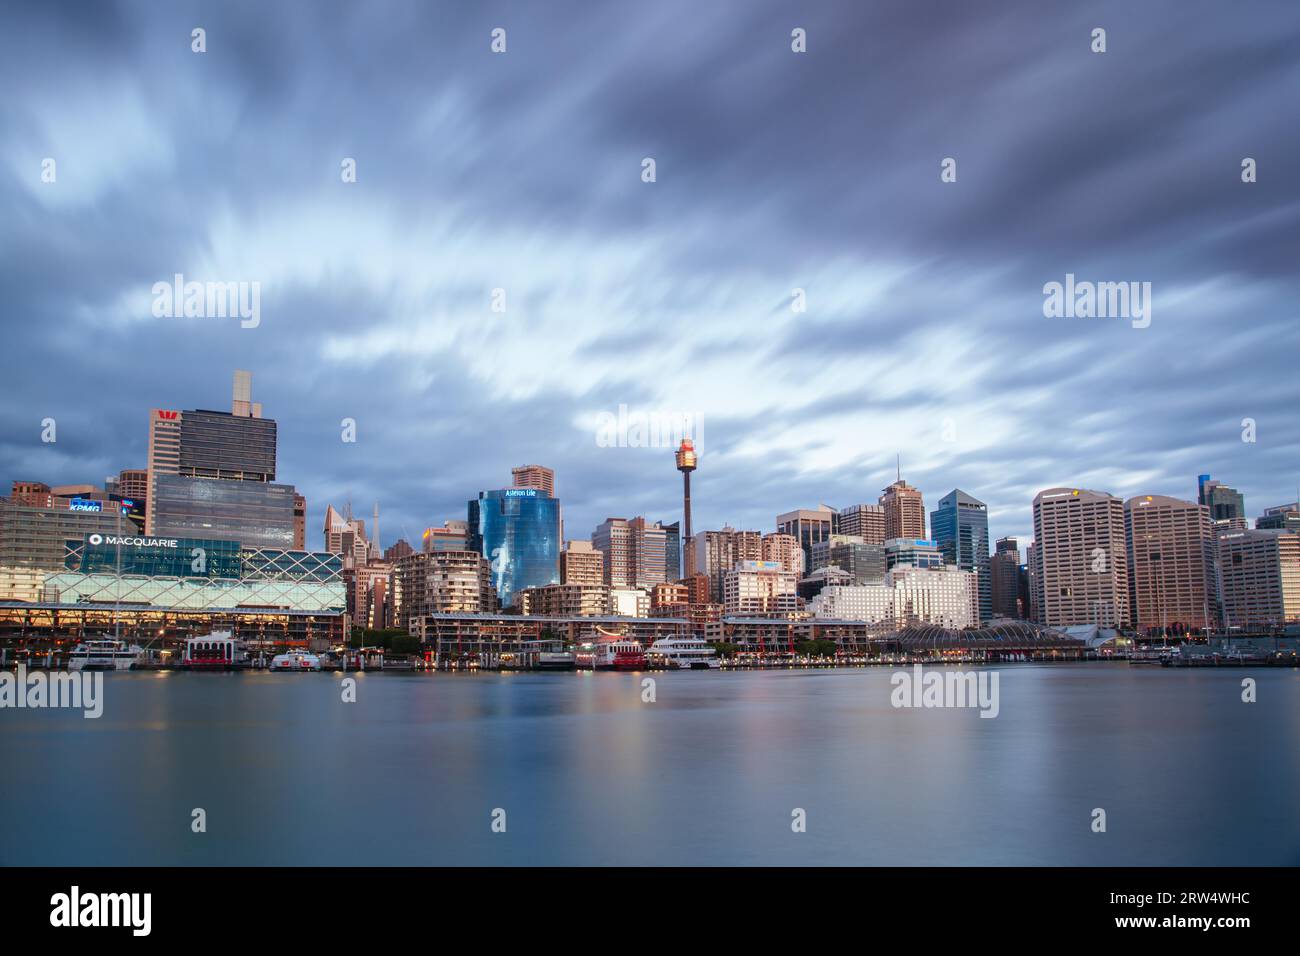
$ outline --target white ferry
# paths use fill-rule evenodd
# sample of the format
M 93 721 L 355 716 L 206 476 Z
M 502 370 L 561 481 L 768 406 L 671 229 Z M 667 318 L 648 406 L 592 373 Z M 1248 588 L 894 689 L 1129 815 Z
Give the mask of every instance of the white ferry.
M 306 651 L 292 651 L 274 656 L 268 668 L 272 671 L 319 671 L 323 668 L 319 656 Z
M 69 655 L 68 667 L 69 671 L 105 671 L 128 670 L 144 655 L 143 648 L 135 644 L 128 644 L 125 640 L 109 639 L 85 639 Z
M 689 669 L 718 669 L 720 665 L 715 649 L 707 642 L 699 638 L 690 637 L 662 638 L 651 644 L 648 654 L 650 661 L 670 668 Z

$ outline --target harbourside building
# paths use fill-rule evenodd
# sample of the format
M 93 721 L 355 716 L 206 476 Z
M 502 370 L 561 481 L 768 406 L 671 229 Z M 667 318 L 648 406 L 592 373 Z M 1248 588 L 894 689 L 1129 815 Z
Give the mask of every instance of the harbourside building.
M 33 506 L 11 498 L 0 498 L 0 600 L 17 601 L 40 601 L 47 576 L 64 571 L 67 541 L 79 541 L 90 535 L 134 534 L 135 528 L 118 510 L 102 508 L 74 509 L 66 501 L 52 502 L 47 489 L 44 496 L 28 495 L 24 500 L 45 500 L 45 504 Z
M 826 586 L 809 602 L 808 611 L 814 618 L 857 620 L 900 627 L 918 624 L 930 624 L 953 628 L 971 627 L 979 623 L 977 575 L 954 568 L 924 569 L 901 567 L 887 573 L 883 584 L 875 585 Z
M 273 644 L 341 641 L 346 600 L 339 557 L 331 554 L 264 548 L 218 539 L 171 539 L 90 531 L 64 543 L 63 571 L 46 575 L 36 600 L 0 602 L 0 634 L 70 638 L 121 631 L 123 637 L 139 641 L 169 640 L 229 628 L 238 639 Z
M 398 560 L 392 574 L 392 595 L 393 619 L 396 625 L 409 632 L 412 620 L 434 613 L 495 613 L 499 607 L 490 564 L 478 551 L 420 551 Z
M 1041 623 L 1058 628 L 1092 623 L 1102 627 L 1122 627 L 1129 621 L 1129 577 L 1123 505 L 1119 498 L 1104 492 L 1069 488 L 1053 488 L 1042 491 L 1033 499 L 1034 556 Z
M 1279 627 L 1300 622 L 1300 533 L 1278 530 L 1229 530 L 1218 537 L 1219 564 L 1221 571 L 1224 624 L 1229 631 Z
M 1205 632 L 1217 623 L 1216 565 L 1215 542 L 1208 506 L 1164 496 L 1145 495 L 1131 498 L 1124 503 L 1124 511 L 1130 586 L 1132 623 L 1139 633 L 1183 634 Z
M 797 591 L 798 576 L 777 562 L 763 561 L 741 561 L 723 575 L 723 597 L 724 613 L 730 615 L 788 615 L 800 609 Z
M 610 614 L 610 589 L 601 584 L 559 584 L 525 589 L 521 595 L 521 613 L 525 615 L 551 617 L 575 617 L 606 616 Z

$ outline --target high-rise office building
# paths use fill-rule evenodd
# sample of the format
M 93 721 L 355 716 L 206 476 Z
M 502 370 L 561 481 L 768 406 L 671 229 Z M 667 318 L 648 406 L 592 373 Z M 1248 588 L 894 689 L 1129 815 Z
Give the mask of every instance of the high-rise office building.
M 817 543 L 827 541 L 838 528 L 838 512 L 826 505 L 822 504 L 816 509 L 799 509 L 779 515 L 776 519 L 776 529 L 778 533 L 790 535 L 798 540 L 804 553 L 804 568 L 812 568 L 812 546 Z
M 148 493 L 148 474 L 147 469 L 123 469 L 105 490 L 121 498 L 143 503 L 147 501 Z
M 612 587 L 648 588 L 667 580 L 667 534 L 657 522 L 649 522 L 643 516 L 632 519 L 608 518 L 593 531 L 592 544 L 604 557 L 604 583 Z
M 307 504 L 304 496 L 296 493 L 294 497 L 293 515 L 294 519 L 294 538 L 293 549 L 302 550 L 306 548 L 306 518 Z
M 1027 616 L 1028 609 L 1022 605 L 1020 596 L 1021 580 L 1021 565 L 1018 540 L 1013 537 L 1004 537 L 996 542 L 995 550 L 990 559 L 990 591 L 991 611 L 993 618 L 1019 619 Z
M 1027 619 L 1036 623 L 1043 623 L 1042 615 L 1043 601 L 1041 586 L 1042 580 L 1039 570 L 1037 543 L 1031 542 L 1026 549 L 1025 579 L 1028 596 L 1028 608 Z
M 762 534 L 757 531 L 738 531 L 726 525 L 722 530 L 698 532 L 691 540 L 692 552 L 692 566 L 698 575 L 706 575 L 709 581 L 710 603 L 723 603 L 723 580 L 725 573 L 733 568 L 740 561 L 762 561 Z
M 1261 530 L 1277 530 L 1300 531 L 1300 503 L 1291 503 L 1269 508 L 1255 521 L 1255 528 Z
M 1207 506 L 1163 496 L 1137 496 L 1124 502 L 1124 511 L 1129 572 L 1132 623 L 1139 632 L 1188 633 L 1204 630 L 1214 625 L 1216 597 L 1215 543 Z
M 151 505 L 154 517 L 153 536 L 233 541 L 252 547 L 293 550 L 295 545 L 294 486 L 269 482 L 226 480 L 160 474 L 155 477 Z
M 957 488 L 940 499 L 930 518 L 932 537 L 943 555 L 945 563 L 961 570 L 974 572 L 978 578 L 979 617 L 982 622 L 993 617 L 989 562 L 990 558 L 987 505 Z
M 468 523 L 471 536 L 471 547 L 490 561 L 492 581 L 502 607 L 511 607 L 522 589 L 559 583 L 559 558 L 561 546 L 560 501 L 535 488 L 512 488 L 479 492 L 479 497 L 468 502 Z
M 882 545 L 887 538 L 885 508 L 880 504 L 855 504 L 840 510 L 838 518 L 838 530 L 840 534 L 861 538 L 865 544 Z
M 1122 500 L 1104 492 L 1080 489 L 1054 488 L 1040 492 L 1033 500 L 1037 586 L 1042 601 L 1040 622 L 1054 628 L 1093 623 L 1102 627 L 1121 627 L 1129 620 L 1129 580 Z
M 1229 630 L 1255 630 L 1300 623 L 1300 532 L 1255 529 L 1223 532 L 1218 539 L 1218 547 L 1224 623 Z
M 64 569 L 67 541 L 80 541 L 88 537 L 101 539 L 135 534 L 135 528 L 121 513 L 120 508 L 92 507 L 85 510 L 71 508 L 66 502 L 32 506 L 17 498 L 9 499 L 0 498 L 0 600 L 41 601 L 46 578 Z
M 154 535 L 154 508 L 156 479 L 160 475 L 174 475 L 179 473 L 182 412 L 176 410 L 152 409 L 150 413 L 150 425 L 147 464 L 147 481 L 145 530 L 147 535 Z
M 885 567 L 887 571 L 899 568 L 936 569 L 944 566 L 943 555 L 934 541 L 923 539 L 888 539 L 884 546 Z
M 682 541 L 679 521 L 668 524 L 660 523 L 665 533 L 666 567 L 666 581 L 676 581 L 682 577 Z
M 792 535 L 777 532 L 761 536 L 761 560 L 780 564 L 784 569 L 792 572 L 801 577 L 805 569 L 805 559 L 799 539 Z
M 814 571 L 833 566 L 850 574 L 849 584 L 857 585 L 882 584 L 887 569 L 884 544 L 869 544 L 859 535 L 835 534 L 827 541 L 814 544 L 812 548 Z
M 368 561 L 370 554 L 370 545 L 366 535 L 364 520 L 351 517 L 349 504 L 347 515 L 342 514 L 329 505 L 326 510 L 323 530 L 325 551 L 345 555 L 345 564 L 349 566 L 364 566 Z
M 1244 496 L 1238 491 L 1210 478 L 1208 474 L 1198 475 L 1198 503 L 1208 508 L 1210 520 L 1217 533 L 1227 530 L 1242 530 L 1248 527 L 1244 504 Z
M 605 585 L 604 554 L 589 541 L 570 540 L 560 555 L 560 583 L 567 585 Z
M 430 527 L 423 532 L 422 541 L 422 550 L 426 552 L 447 550 L 454 551 L 470 550 L 469 541 L 471 536 L 468 523 L 460 520 L 446 520 L 442 527 Z
M 921 492 L 900 479 L 883 490 L 878 501 L 884 510 L 885 524 L 885 540 L 896 539 L 911 539 L 918 540 L 926 538 L 924 500 Z
M 514 488 L 535 488 L 545 493 L 549 497 L 555 497 L 555 473 L 553 469 L 540 465 L 532 464 L 512 468 L 513 484 Z

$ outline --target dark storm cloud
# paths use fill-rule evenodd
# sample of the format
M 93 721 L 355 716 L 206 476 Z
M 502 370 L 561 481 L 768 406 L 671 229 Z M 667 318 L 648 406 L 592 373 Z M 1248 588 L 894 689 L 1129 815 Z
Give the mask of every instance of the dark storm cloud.
M 58 4 L 6 10 L 0 36 L 0 288 L 10 365 L 0 426 L 1 477 L 80 483 L 144 463 L 148 407 L 226 407 L 232 368 L 253 370 L 255 396 L 280 423 L 280 475 L 308 495 L 312 543 L 326 503 L 380 504 L 385 539 L 464 514 L 464 502 L 527 460 L 556 467 L 569 537 L 612 515 L 677 516 L 680 490 L 669 448 L 602 448 L 593 422 L 623 405 L 703 415 L 705 452 L 694 485 L 698 524 L 770 528 L 778 511 L 875 500 L 902 455 L 903 473 L 933 501 L 956 485 L 991 503 L 994 532 L 1027 534 L 1032 493 L 1057 482 L 1188 497 L 1203 470 L 1245 490 L 1251 512 L 1294 497 L 1300 429 L 1295 420 L 1300 193 L 1297 181 L 1300 11 L 1275 3 L 1047 4 L 1023 3 L 432 4 Z M 262 325 L 151 318 L 149 287 L 174 275 L 263 282 Z M 1154 321 L 1044 319 L 1042 285 L 1065 277 L 1154 284 Z M 508 54 L 488 53 L 489 30 L 508 28 Z M 1259 160 L 1259 183 L 1240 183 L 1241 157 Z M 60 422 L 56 446 L 38 441 L 43 417 Z M 808 54 L 789 52 L 792 27 L 808 29 Z M 39 183 L 44 156 L 59 160 L 57 185 Z M 939 161 L 957 158 L 958 183 L 939 183 Z M 487 310 L 493 287 L 510 293 L 505 316 Z M 1092 27 L 1108 29 L 1108 53 L 1089 52 Z M 358 183 L 339 183 L 342 158 L 357 159 Z M 192 27 L 207 29 L 208 53 L 190 53 Z M 343 417 L 358 421 L 356 445 L 338 440 Z M 659 164 L 656 184 L 639 181 L 645 156 Z M 807 290 L 808 312 L 790 312 L 792 289 Z M 1258 422 L 1257 444 L 1239 441 L 1245 417 Z

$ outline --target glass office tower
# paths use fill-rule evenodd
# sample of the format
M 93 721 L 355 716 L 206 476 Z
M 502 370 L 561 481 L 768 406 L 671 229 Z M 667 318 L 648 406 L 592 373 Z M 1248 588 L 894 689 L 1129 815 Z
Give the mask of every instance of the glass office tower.
M 247 545 L 292 550 L 294 543 L 294 501 L 296 492 L 293 486 L 259 481 L 224 480 L 160 474 L 155 478 L 155 490 L 153 536 L 172 538 L 201 538 L 242 542 Z
M 523 589 L 559 583 L 559 557 L 561 549 L 560 501 L 535 488 L 511 488 L 480 492 L 479 499 L 468 501 L 468 519 L 472 549 L 490 560 L 491 579 L 503 608 L 513 606 Z
M 978 577 L 980 621 L 992 619 L 992 602 L 987 505 L 956 488 L 940 500 L 936 509 L 931 512 L 931 535 L 943 555 L 945 563 L 964 571 L 975 571 Z

